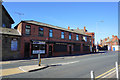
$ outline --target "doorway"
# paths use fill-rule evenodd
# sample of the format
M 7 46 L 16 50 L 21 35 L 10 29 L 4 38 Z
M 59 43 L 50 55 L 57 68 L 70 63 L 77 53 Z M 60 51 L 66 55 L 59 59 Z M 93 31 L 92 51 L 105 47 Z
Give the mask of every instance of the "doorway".
M 29 58 L 30 47 L 30 43 L 25 43 L 24 52 L 24 58 Z
M 49 57 L 53 56 L 52 55 L 52 47 L 53 46 L 49 45 Z

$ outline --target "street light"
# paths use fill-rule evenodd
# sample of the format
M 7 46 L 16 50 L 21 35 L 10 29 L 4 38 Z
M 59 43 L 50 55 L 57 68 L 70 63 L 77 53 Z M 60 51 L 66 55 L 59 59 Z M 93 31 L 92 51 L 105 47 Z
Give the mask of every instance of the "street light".
M 101 22 L 101 23 L 105 21 L 102 20 L 101 21 L 97 21 L 96 24 L 96 31 L 95 36 L 97 39 L 97 31 L 98 23 Z M 98 51 L 98 42 L 96 38 L 96 51 Z

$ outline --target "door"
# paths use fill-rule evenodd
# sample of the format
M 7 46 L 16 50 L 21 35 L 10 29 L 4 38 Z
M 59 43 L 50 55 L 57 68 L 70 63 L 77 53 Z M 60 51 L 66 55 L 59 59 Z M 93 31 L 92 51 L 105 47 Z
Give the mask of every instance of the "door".
M 115 51 L 115 47 L 113 47 L 113 51 Z
M 49 45 L 49 56 L 52 56 L 52 47 L 53 46 Z
M 24 58 L 29 58 L 29 57 L 30 53 L 29 55 L 30 49 L 30 43 L 25 43 L 24 52 Z
M 69 54 L 72 54 L 72 48 L 73 47 L 69 46 Z

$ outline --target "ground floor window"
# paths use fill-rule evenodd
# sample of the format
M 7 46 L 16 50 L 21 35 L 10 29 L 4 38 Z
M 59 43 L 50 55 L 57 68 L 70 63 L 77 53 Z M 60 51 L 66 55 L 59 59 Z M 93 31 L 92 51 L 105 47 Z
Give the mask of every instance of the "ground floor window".
M 89 48 L 91 47 L 87 46 L 84 45 L 83 47 L 83 51 L 89 51 L 91 49 Z
M 17 51 L 18 47 L 17 48 L 18 44 L 18 41 L 16 39 L 12 39 L 14 40 L 11 40 L 11 51 Z
M 54 48 L 54 52 L 67 52 L 67 45 L 55 44 L 53 48 Z
M 74 46 L 73 50 L 76 51 L 80 51 L 80 45 L 74 45 Z

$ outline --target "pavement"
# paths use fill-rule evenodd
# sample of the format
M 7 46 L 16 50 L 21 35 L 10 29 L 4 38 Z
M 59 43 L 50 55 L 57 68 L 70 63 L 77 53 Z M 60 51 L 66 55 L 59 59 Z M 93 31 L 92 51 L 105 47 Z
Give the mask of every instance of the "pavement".
M 37 65 L 31 65 L 29 66 L 20 66 L 19 69 L 25 72 L 30 72 L 43 69 L 49 67 L 44 65 L 39 66 Z
M 37 59 L 27 60 L 26 60 L 8 61 L 3 63 L 3 69 L 2 69 L 5 74 L 2 75 L 4 79 L 5 78 L 90 78 L 90 72 L 92 69 L 95 73 L 95 77 L 99 78 L 103 77 L 105 73 L 109 74 L 112 70 L 111 69 L 115 67 L 114 64 L 118 59 L 117 59 L 118 57 L 116 53 L 117 52 L 107 52 L 105 53 L 92 54 L 84 55 L 72 56 L 62 57 L 58 57 L 48 58 L 42 59 L 42 66 L 40 67 L 37 65 L 38 63 Z M 115 78 L 115 76 L 111 77 L 114 78 Z M 111 71 L 109 71 L 110 69 Z M 103 76 L 101 76 L 102 74 Z M 106 77 L 108 77 L 107 75 Z

